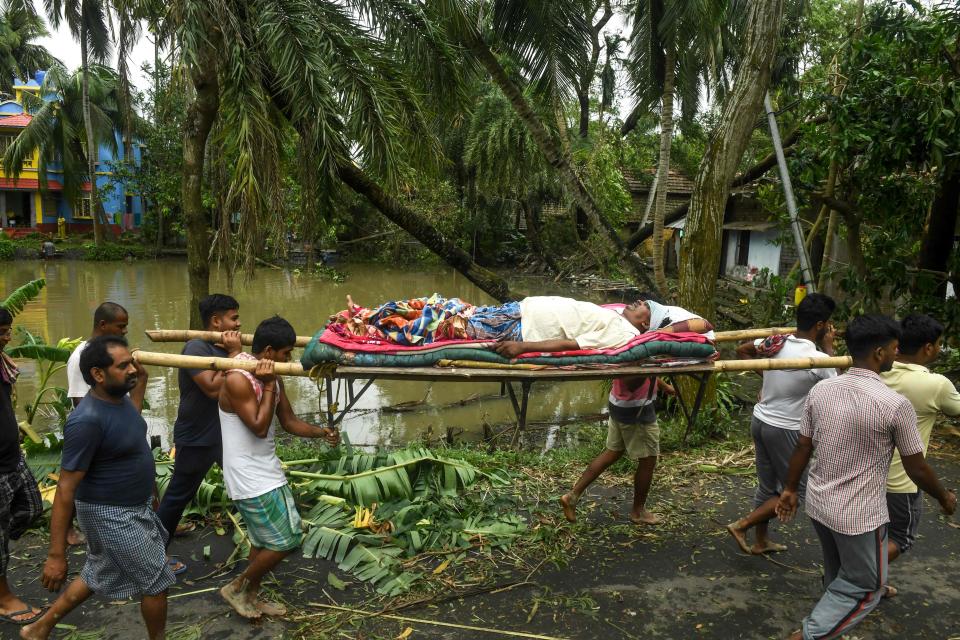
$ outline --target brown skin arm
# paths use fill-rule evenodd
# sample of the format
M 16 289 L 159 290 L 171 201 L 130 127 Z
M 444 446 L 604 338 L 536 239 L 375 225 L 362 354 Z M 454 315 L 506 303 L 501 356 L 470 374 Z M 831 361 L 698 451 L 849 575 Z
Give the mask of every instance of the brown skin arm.
M 225 378 L 225 373 L 220 371 L 208 370 L 204 370 L 191 377 L 192 379 L 206 396 L 213 399 L 219 398 L 220 390 L 223 385 Z
M 262 402 L 258 402 L 253 388 L 248 380 L 237 372 L 227 372 L 219 397 L 219 405 L 224 411 L 236 414 L 251 431 L 259 438 L 266 438 L 274 413 L 274 403 L 273 398 L 275 393 L 272 382 L 265 386 Z
M 296 416 L 288 399 L 281 383 L 277 414 L 280 423 L 284 430 L 293 435 L 308 438 L 322 438 L 331 446 L 336 446 L 339 442 L 340 436 L 338 430 L 326 427 L 321 427 L 307 423 Z
M 921 489 L 936 499 L 940 504 L 943 513 L 950 515 L 956 510 L 956 495 L 951 491 L 945 489 L 934 471 L 925 460 L 922 452 L 908 456 L 902 456 L 904 469 L 912 481 Z
M 746 341 L 736 346 L 736 352 L 738 359 L 755 359 L 757 356 L 757 349 L 753 342 L 754 341 Z
M 709 322 L 701 318 L 691 318 L 691 319 L 664 327 L 657 331 L 668 333 L 681 332 L 702 333 L 706 333 L 713 330 L 713 325 Z
M 798 503 L 797 488 L 803 472 L 808 464 L 813 452 L 813 440 L 809 437 L 800 435 L 795 449 L 790 461 L 787 478 L 786 485 L 780 496 L 776 511 L 779 518 L 782 522 L 787 522 L 793 518 L 796 512 Z
M 552 352 L 578 350 L 581 348 L 575 340 L 556 339 L 536 342 L 516 341 L 504 341 L 496 343 L 492 349 L 497 353 L 508 358 L 514 358 L 522 353 L 533 352 Z
M 76 489 L 86 472 L 61 470 L 52 508 L 50 528 L 50 544 L 47 559 L 44 565 L 41 578 L 42 583 L 49 591 L 59 591 L 66 579 L 67 573 L 66 551 L 67 547 L 67 534 L 74 512 L 74 498 Z
M 142 411 L 143 403 L 147 386 L 148 374 L 142 365 L 134 359 L 134 365 L 137 371 L 137 384 L 129 393 L 130 399 L 138 411 Z

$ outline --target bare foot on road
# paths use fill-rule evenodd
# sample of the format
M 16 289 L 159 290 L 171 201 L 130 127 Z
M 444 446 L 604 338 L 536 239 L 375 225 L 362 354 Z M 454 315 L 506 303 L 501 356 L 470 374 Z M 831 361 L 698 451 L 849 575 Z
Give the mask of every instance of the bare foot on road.
M 659 524 L 662 520 L 659 516 L 647 510 L 643 510 L 638 514 L 631 514 L 630 519 L 634 524 L 643 525 L 654 525 Z
M 260 618 L 262 614 L 248 592 L 237 588 L 239 585 L 234 581 L 221 588 L 220 594 L 229 605 L 240 615 L 245 618 L 252 619 L 256 619 Z
M 761 555 L 767 553 L 773 553 L 787 551 L 788 546 L 781 544 L 768 541 L 762 545 L 758 542 L 751 547 L 750 553 L 754 555 Z
M 576 501 L 571 498 L 570 494 L 564 494 L 559 500 L 565 517 L 570 523 L 575 523 L 577 519 L 575 509 Z
M 885 599 L 890 599 L 895 597 L 899 594 L 897 588 L 891 585 L 885 585 L 884 589 L 884 593 L 881 597 Z
M 284 606 L 274 602 L 263 600 L 256 600 L 256 607 L 263 615 L 272 616 L 286 616 L 287 610 Z
M 38 629 L 38 624 L 31 624 L 21 628 L 19 635 L 20 638 L 24 640 L 46 640 L 49 636 L 49 631 L 45 633 Z
M 747 554 L 752 554 L 751 548 L 747 542 L 745 530 L 739 527 L 741 521 L 737 521 L 726 525 L 726 529 L 735 540 L 742 551 Z

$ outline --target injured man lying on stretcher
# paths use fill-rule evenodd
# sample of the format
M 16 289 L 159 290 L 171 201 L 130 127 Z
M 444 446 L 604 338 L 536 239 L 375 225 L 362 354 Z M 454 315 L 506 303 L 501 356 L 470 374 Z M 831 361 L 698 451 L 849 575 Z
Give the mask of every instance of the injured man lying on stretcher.
M 534 296 L 496 306 L 477 307 L 457 298 L 447 299 L 435 294 L 430 297 L 388 302 L 371 309 L 360 306 L 347 296 L 348 308 L 330 317 L 329 327 L 338 333 L 386 340 L 403 345 L 420 345 L 442 340 L 496 341 L 492 348 L 502 356 L 512 358 L 522 353 L 618 348 L 645 331 L 708 333 L 714 328 L 709 322 L 679 307 L 663 305 L 651 300 L 639 300 L 619 309 L 559 296 Z

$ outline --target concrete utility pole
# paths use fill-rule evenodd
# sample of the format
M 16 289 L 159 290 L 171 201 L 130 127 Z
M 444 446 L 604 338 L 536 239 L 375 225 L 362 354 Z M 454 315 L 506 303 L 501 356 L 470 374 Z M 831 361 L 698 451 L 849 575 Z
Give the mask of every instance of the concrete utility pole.
M 784 155 L 780 133 L 770 98 L 769 93 L 765 93 L 764 106 L 767 116 L 772 140 L 777 160 L 792 230 L 799 258 L 803 281 L 806 285 L 808 294 L 816 292 L 816 285 L 804 241 L 803 233 L 799 219 L 790 176 Z

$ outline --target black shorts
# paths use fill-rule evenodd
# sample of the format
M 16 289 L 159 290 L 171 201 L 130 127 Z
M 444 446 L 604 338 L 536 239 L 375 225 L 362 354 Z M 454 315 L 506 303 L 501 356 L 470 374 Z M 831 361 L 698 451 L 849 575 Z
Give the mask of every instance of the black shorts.
M 888 531 L 888 536 L 890 540 L 896 543 L 902 554 L 911 548 L 916 540 L 922 509 L 922 497 L 920 492 L 912 493 L 893 493 L 887 492 L 886 497 L 890 521 Z

